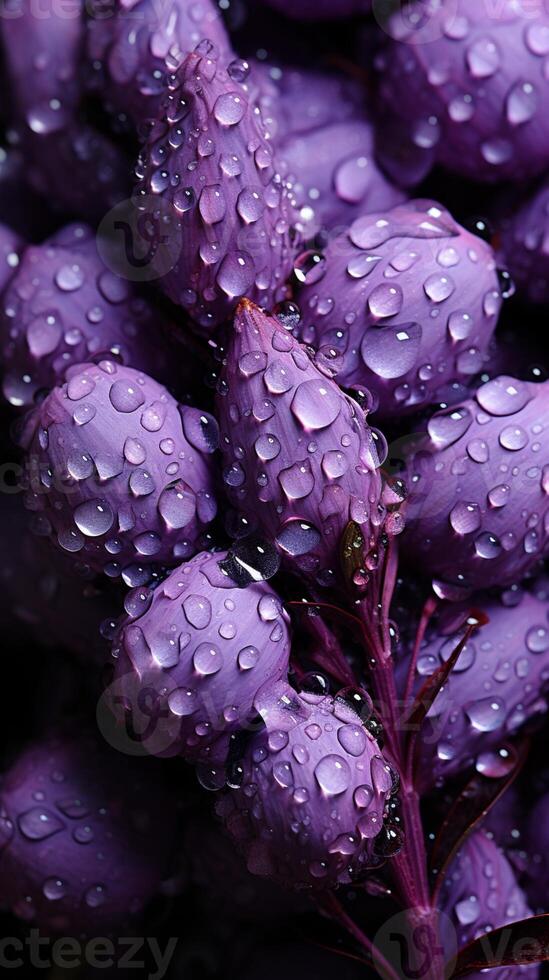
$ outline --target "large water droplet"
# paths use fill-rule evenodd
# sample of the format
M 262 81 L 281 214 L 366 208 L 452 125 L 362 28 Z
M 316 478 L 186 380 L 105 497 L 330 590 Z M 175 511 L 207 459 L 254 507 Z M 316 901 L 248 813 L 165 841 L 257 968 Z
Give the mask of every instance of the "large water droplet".
M 377 330 L 367 330 L 364 334 L 361 346 L 361 355 L 366 366 L 381 378 L 392 379 L 401 377 L 408 373 L 417 363 L 422 337 L 422 329 L 418 322 L 398 325 L 389 325 Z
M 467 716 L 474 729 L 483 732 L 492 732 L 502 726 L 505 718 L 505 705 L 501 699 L 493 697 L 487 697 L 470 704 L 464 709 Z
M 319 380 L 312 380 L 304 382 L 298 386 L 292 399 L 291 408 L 292 413 L 305 429 L 312 431 L 322 429 L 330 425 L 338 418 L 343 402 L 342 397 L 335 385 Z
M 111 506 L 107 501 L 100 499 L 95 499 L 78 504 L 74 511 L 74 520 L 79 530 L 87 537 L 98 537 L 108 532 L 114 523 L 114 515 Z
M 345 792 L 349 787 L 351 780 L 351 771 L 349 765 L 342 756 L 331 754 L 324 757 L 317 765 L 315 769 L 315 777 L 322 791 L 328 795 L 338 795 Z
M 43 840 L 63 830 L 65 826 L 60 819 L 53 813 L 39 806 L 32 808 L 19 816 L 17 821 L 21 832 L 27 839 L 38 841 Z

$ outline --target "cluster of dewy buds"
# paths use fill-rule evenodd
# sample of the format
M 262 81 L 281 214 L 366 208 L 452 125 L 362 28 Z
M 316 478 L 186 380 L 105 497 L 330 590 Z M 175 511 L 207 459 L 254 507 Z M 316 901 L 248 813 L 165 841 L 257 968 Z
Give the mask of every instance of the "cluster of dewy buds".
M 549 81 L 545 64 L 548 51 L 549 16 L 542 3 L 533 10 L 526 0 L 503 0 L 496 16 L 488 3 L 479 3 L 475 0 L 459 0 L 450 6 L 445 0 L 430 0 L 422 6 L 421 17 L 410 16 L 410 8 L 406 5 L 394 13 L 385 24 L 384 46 L 378 56 L 380 115 L 393 112 L 399 120 L 400 146 L 408 141 L 449 170 L 477 181 L 518 180 L 543 172 L 549 164 L 549 119 L 543 108 L 549 94 Z
M 50 201 L 77 216 L 92 220 L 100 219 L 109 207 L 126 197 L 129 189 L 128 166 L 124 153 L 106 136 L 86 122 L 81 112 L 84 89 L 82 66 L 82 48 L 84 40 L 84 16 L 82 0 L 68 0 L 61 10 L 54 0 L 46 0 L 38 16 L 31 0 L 14 0 L 7 16 L 1 18 L 0 29 L 7 65 L 7 76 L 12 98 L 12 122 L 26 159 L 26 176 L 30 184 Z
M 401 842 L 399 830 L 385 824 L 386 807 L 398 788 L 398 777 L 383 758 L 376 742 L 353 709 L 343 699 L 307 694 L 298 694 L 283 683 L 258 706 L 265 726 L 250 737 L 238 766 L 240 778 L 220 799 L 216 808 L 228 831 L 244 854 L 251 873 L 271 877 L 285 885 L 316 890 L 360 880 L 366 872 L 398 849 Z
M 21 440 L 26 453 L 26 506 L 34 512 L 35 529 L 79 561 L 114 578 L 121 574 L 128 585 L 139 585 L 148 579 L 154 566 L 178 564 L 198 551 L 202 534 L 216 515 L 213 456 L 218 444 L 218 425 L 211 416 L 196 409 L 180 405 L 161 385 L 146 375 L 108 360 L 95 365 L 75 366 L 64 386 L 56 387 L 24 421 Z
M 94 732 L 80 726 L 44 738 L 23 752 L 4 776 L 0 792 L 0 886 L 3 902 L 20 918 L 54 934 L 98 936 L 131 922 L 158 892 L 175 842 L 175 800 L 159 779 L 153 762 L 133 759 L 107 748 Z
M 98 75 L 95 83 L 111 111 L 124 114 L 138 127 L 157 116 L 161 101 L 166 92 L 166 77 L 169 71 L 167 61 L 181 60 L 203 40 L 208 39 L 224 52 L 230 53 L 230 42 L 224 26 L 220 10 L 214 0 L 163 0 L 159 3 L 154 0 L 93 0 L 87 6 L 87 53 L 90 63 Z
M 149 302 L 138 294 L 132 283 L 112 273 L 98 254 L 96 240 L 91 228 L 80 225 L 69 225 L 42 244 L 27 246 L 18 262 L 12 257 L 12 277 L 0 300 L 0 339 L 3 395 L 13 406 L 26 408 L 32 405 L 36 395 L 63 383 L 66 371 L 74 365 L 102 358 L 109 358 L 126 365 L 150 372 L 156 379 L 165 382 L 175 375 L 168 348 L 159 332 L 163 317 L 155 312 Z
M 206 764 L 213 758 L 218 765 L 226 761 L 231 733 L 251 727 L 257 712 L 255 705 L 258 695 L 286 676 L 289 665 L 290 636 L 288 618 L 272 588 L 265 582 L 252 583 L 245 589 L 238 588 L 223 570 L 224 553 L 201 553 L 188 563 L 177 568 L 149 595 L 140 589 L 125 600 L 129 614 L 120 626 L 113 650 L 116 666 L 113 684 L 107 694 L 115 711 L 131 712 L 135 729 L 139 731 L 151 718 L 141 718 L 141 711 L 147 692 L 155 722 L 144 746 L 152 755 L 181 755 L 190 761 Z
M 292 229 L 295 216 L 259 111 L 245 83 L 246 70 L 240 61 L 228 62 L 220 57 L 212 44 L 204 41 L 168 79 L 169 92 L 159 119 L 153 125 L 136 170 L 140 179 L 134 202 L 154 219 L 154 243 L 163 248 L 160 284 L 170 298 L 187 311 L 200 331 L 210 332 L 233 312 L 240 298 L 246 296 L 269 307 L 285 294 L 285 283 L 291 271 L 294 252 Z
M 250 530 L 257 530 L 276 546 L 290 567 L 325 587 L 340 583 L 341 539 L 350 521 L 358 525 L 363 539 L 361 553 L 366 569 L 376 568 L 381 535 L 389 526 L 381 499 L 383 487 L 374 432 L 368 427 L 363 409 L 337 387 L 323 361 L 318 361 L 325 373 L 314 364 L 305 348 L 298 343 L 275 316 L 269 316 L 246 300 L 238 308 L 232 337 L 218 387 L 217 407 L 224 464 L 223 478 L 227 494 Z
M 513 767 L 513 753 L 503 744 L 531 719 L 546 712 L 549 687 L 549 626 L 546 596 L 534 589 L 533 593 L 507 589 L 499 600 L 476 597 L 476 604 L 487 616 L 488 622 L 468 640 L 447 680 L 431 707 L 419 735 L 417 778 L 423 790 L 431 789 L 442 781 L 473 767 L 480 773 L 496 778 Z M 448 607 L 435 629 L 429 631 L 418 658 L 414 688 L 416 696 L 428 678 L 444 665 L 463 637 L 470 614 L 465 607 Z M 406 660 L 399 666 L 399 674 L 407 674 L 408 664 Z
M 528 300 L 535 303 L 549 303 L 549 180 L 545 180 L 541 186 L 506 220 L 500 224 L 500 252 L 504 262 L 520 289 Z
M 479 936 L 511 923 L 528 917 L 531 913 L 525 894 L 518 885 L 513 868 L 505 856 L 492 840 L 479 830 L 465 840 L 449 867 L 440 895 L 440 935 L 448 960 L 452 961 L 456 953 Z M 529 967 L 513 966 L 496 970 L 495 975 L 508 980 L 519 980 L 526 976 L 531 980 L 538 976 L 539 967 L 535 964 Z M 467 975 L 479 979 L 490 974 L 481 969 Z M 487 944 L 486 951 L 495 952 L 494 947 Z M 513 949 L 503 950 L 512 956 Z
M 435 588 L 442 598 L 459 597 L 463 590 L 510 585 L 522 578 L 547 551 L 549 542 L 549 470 L 547 464 L 549 440 L 549 382 L 538 384 L 501 376 L 482 385 L 471 399 L 432 416 L 427 427 L 427 434 L 412 438 L 405 453 L 407 494 L 406 531 L 402 543 L 402 553 L 435 579 Z
M 375 397 L 380 416 L 397 416 L 434 402 L 439 394 L 456 382 L 466 383 L 481 370 L 502 302 L 492 247 L 462 228 L 439 203 L 419 200 L 406 203 L 385 212 L 358 217 L 344 233 L 330 243 L 324 252 L 306 252 L 296 263 L 296 276 L 303 283 L 297 297 L 301 310 L 300 337 L 317 348 L 335 349 L 341 355 L 337 378 L 339 384 L 368 388 Z

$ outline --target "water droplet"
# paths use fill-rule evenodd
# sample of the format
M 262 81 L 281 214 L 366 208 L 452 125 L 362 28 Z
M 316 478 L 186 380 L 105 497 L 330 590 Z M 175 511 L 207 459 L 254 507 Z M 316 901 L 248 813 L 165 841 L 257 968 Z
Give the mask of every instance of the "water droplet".
M 471 724 L 475 730 L 482 732 L 492 732 L 502 726 L 505 718 L 505 705 L 501 699 L 493 697 L 488 697 L 479 700 L 465 707 L 465 712 Z
M 66 893 L 66 886 L 62 879 L 51 877 L 44 882 L 43 888 L 43 892 L 46 898 L 52 901 L 58 900 L 64 897 Z
M 526 406 L 531 399 L 531 395 L 527 385 L 522 382 L 506 376 L 501 376 L 485 383 L 479 388 L 476 394 L 476 400 L 482 409 L 492 415 L 497 416 L 504 416 L 514 414 Z
M 478 504 L 459 501 L 453 508 L 449 516 L 450 523 L 454 531 L 458 534 L 462 535 L 469 534 L 479 529 L 481 522 L 481 512 Z
M 373 289 L 368 299 L 368 307 L 372 316 L 379 318 L 387 318 L 398 314 L 402 308 L 403 302 L 403 294 L 400 286 L 382 283 Z
M 502 545 L 498 538 L 494 535 L 488 532 L 484 532 L 475 539 L 475 551 L 478 556 L 485 559 L 493 559 L 499 556 L 502 550 Z
M 535 626 L 530 629 L 526 636 L 526 646 L 533 654 L 545 653 L 549 648 L 549 630 L 543 626 Z
M 365 331 L 361 346 L 361 352 L 362 358 L 367 367 L 380 377 L 386 379 L 392 379 L 404 376 L 416 365 L 422 340 L 422 329 L 418 322 L 398 325 L 388 325 L 379 330 Z
M 532 83 L 527 81 L 518 81 L 511 89 L 507 97 L 506 104 L 506 114 L 508 122 L 514 126 L 523 124 L 533 118 L 536 112 L 538 105 L 538 100 L 537 93 Z
M 197 647 L 193 656 L 193 665 L 195 670 L 201 675 L 206 676 L 218 673 L 222 669 L 223 663 L 223 656 L 220 650 L 214 644 L 206 643 L 200 643 Z
M 349 766 L 345 759 L 338 755 L 331 754 L 324 757 L 315 767 L 315 777 L 322 791 L 328 795 L 337 795 L 346 791 L 350 785 L 351 779 L 351 771 Z
M 241 93 L 231 92 L 219 96 L 214 105 L 214 115 L 216 119 L 221 125 L 228 126 L 233 126 L 239 123 L 245 114 L 247 107 L 247 102 Z
M 98 537 L 108 532 L 114 523 L 114 515 L 111 506 L 107 501 L 100 499 L 94 499 L 77 505 L 74 511 L 74 521 L 80 531 L 87 537 Z
M 61 820 L 49 811 L 39 807 L 34 807 L 19 816 L 17 821 L 21 832 L 27 839 L 38 841 L 44 840 L 64 829 L 64 825 Z
M 291 410 L 294 416 L 307 431 L 312 431 L 322 429 L 332 424 L 338 418 L 342 405 L 342 397 L 335 385 L 319 380 L 312 380 L 304 382 L 297 387 L 291 403 Z
M 528 444 L 528 436 L 524 429 L 519 426 L 515 426 L 511 425 L 504 428 L 499 435 L 499 442 L 502 448 L 512 451 L 517 451 L 522 449 Z
M 346 724 L 339 728 L 337 734 L 338 740 L 346 752 L 352 756 L 357 757 L 363 754 L 367 744 L 368 739 L 365 731 L 360 725 Z
M 183 602 L 183 609 L 188 622 L 196 629 L 201 630 L 206 628 L 211 621 L 212 613 L 211 605 L 208 599 L 204 596 L 193 594 L 186 596 Z
M 130 413 L 136 410 L 144 404 L 145 398 L 141 389 L 137 384 L 124 380 L 118 380 L 112 384 L 109 393 L 109 398 L 116 411 L 123 413 Z

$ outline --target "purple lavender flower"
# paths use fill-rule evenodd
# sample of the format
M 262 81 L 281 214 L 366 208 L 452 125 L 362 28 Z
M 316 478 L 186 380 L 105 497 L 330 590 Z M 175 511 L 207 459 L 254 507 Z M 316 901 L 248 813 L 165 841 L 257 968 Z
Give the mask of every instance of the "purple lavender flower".
M 53 553 L 49 544 L 29 529 L 29 516 L 25 511 L 20 498 L 13 495 L 3 502 L 1 529 L 4 546 L 4 556 L 0 571 L 0 609 L 6 629 L 23 624 L 37 642 L 50 648 L 65 649 L 87 664 L 104 665 L 109 650 L 102 628 L 104 624 L 115 620 L 119 614 L 118 597 L 110 589 L 106 580 L 100 581 L 83 565 L 76 570 L 69 556 Z
M 272 588 L 265 582 L 252 583 L 247 589 L 239 589 L 220 566 L 226 554 L 202 553 L 172 572 L 147 601 L 144 609 L 123 621 L 113 651 L 116 662 L 115 689 L 127 704 L 138 704 L 142 690 L 151 686 L 157 693 L 155 709 L 156 727 L 154 746 L 161 746 L 161 754 L 179 754 L 190 760 L 205 762 L 210 758 L 213 744 L 221 739 L 226 753 L 227 736 L 251 723 L 257 713 L 254 705 L 261 691 L 286 677 L 289 665 L 290 636 L 287 616 Z
M 0 310 L 0 342 L 2 346 L 3 395 L 14 406 L 31 406 L 36 393 L 62 383 L 69 368 L 92 359 L 111 357 L 124 364 L 149 372 L 160 381 L 170 380 L 174 375 L 169 350 L 158 330 L 163 318 L 136 291 L 133 284 L 113 274 L 99 257 L 93 232 L 86 226 L 72 224 L 39 246 L 29 245 L 18 263 L 8 253 L 7 260 L 13 264 L 12 278 L 3 295 Z
M 528 896 L 533 906 L 545 912 L 549 911 L 547 883 L 549 870 L 549 843 L 548 839 L 549 823 L 549 794 L 545 794 L 530 812 L 527 824 L 527 852 L 530 858 L 528 866 L 528 878 L 526 884 Z
M 121 0 L 113 0 L 111 16 L 106 17 L 104 0 L 95 0 L 88 9 L 87 34 L 87 53 L 91 63 L 102 74 L 98 87 L 113 110 L 124 113 L 137 125 L 157 116 L 162 98 L 166 93 L 167 58 L 171 66 L 190 52 L 204 39 L 208 39 L 225 53 L 230 54 L 230 44 L 220 12 L 213 0 L 169 0 L 159 5 L 152 0 L 138 0 L 129 4 Z
M 19 917 L 53 933 L 101 935 L 97 930 L 112 930 L 138 916 L 158 890 L 174 842 L 175 826 L 175 802 L 150 768 L 111 751 L 92 734 L 80 727 L 47 737 L 23 752 L 6 774 L 0 791 L 0 892 L 3 901 Z
M 23 247 L 23 242 L 19 235 L 6 225 L 0 223 L 0 292 L 3 292 L 10 280 L 14 275 L 20 260 L 20 253 Z
M 504 0 L 496 14 L 487 5 L 470 0 L 461 0 L 450 9 L 444 0 L 429 0 L 422 8 L 421 18 L 410 17 L 407 5 L 393 15 L 384 28 L 392 39 L 379 54 L 381 112 L 393 111 L 400 123 L 400 141 L 430 151 L 435 159 L 451 171 L 479 181 L 518 180 L 543 172 L 549 164 L 549 119 L 542 109 L 549 92 L 549 81 L 544 68 L 549 17 L 542 6 L 533 13 L 525 1 Z
M 349 17 L 360 13 L 369 12 L 371 5 L 370 0 L 264 0 L 274 9 L 292 18 L 307 20 L 319 20 Z
M 538 190 L 515 211 L 507 221 L 502 222 L 500 249 L 504 262 L 519 287 L 527 298 L 534 303 L 549 303 L 549 181 L 546 180 Z
M 418 783 L 426 790 L 471 767 L 490 776 L 503 775 L 512 760 L 509 750 L 501 749 L 503 743 L 533 717 L 546 712 L 549 686 L 549 631 L 546 599 L 533 594 L 507 590 L 501 600 L 476 599 L 477 606 L 488 615 L 489 622 L 468 641 L 446 683 L 430 709 L 419 738 Z M 417 665 L 415 691 L 450 657 L 463 635 L 468 614 L 467 608 L 451 607 L 442 616 L 437 628 L 430 631 L 421 649 Z M 402 675 L 407 671 L 408 663 L 402 662 Z
M 449 956 L 455 955 L 456 949 L 462 948 L 479 936 L 507 924 L 527 917 L 531 914 L 525 895 L 518 885 L 512 868 L 505 856 L 483 832 L 476 832 L 466 839 L 450 866 L 441 894 L 441 938 Z M 495 970 L 494 975 L 506 980 L 519 980 L 524 976 L 531 978 L 538 977 L 539 966 L 533 965 L 529 967 L 510 967 Z M 468 974 L 474 980 L 480 980 L 486 974 L 482 971 Z
M 112 577 L 122 574 L 128 585 L 142 584 L 151 574 L 151 565 L 174 565 L 191 556 L 199 546 L 200 536 L 216 514 L 212 455 L 218 444 L 217 424 L 211 416 L 196 409 L 180 405 L 164 388 L 143 373 L 103 360 L 99 364 L 74 367 L 65 385 L 55 388 L 26 419 L 21 440 L 26 451 L 27 507 L 34 511 L 42 533 L 77 560 Z
M 403 554 L 424 572 L 435 577 L 435 589 L 446 599 L 459 594 L 462 590 L 512 584 L 524 576 L 547 551 L 549 539 L 548 474 L 548 415 L 549 383 L 535 384 L 501 376 L 481 386 L 473 399 L 434 415 L 428 423 L 428 434 L 411 439 L 406 455 L 408 498 Z
M 325 585 L 338 583 L 340 538 L 349 521 L 359 524 L 364 538 L 364 554 L 376 551 L 385 514 L 380 502 L 382 484 L 375 441 L 361 408 L 338 388 L 327 370 L 324 374 L 311 360 L 306 350 L 274 319 L 247 301 L 242 302 L 237 313 L 234 332 L 221 378 L 217 405 L 225 467 L 223 475 L 226 490 L 233 505 L 244 515 L 251 529 L 257 529 L 276 544 L 281 553 L 295 569 Z
M 296 276 L 303 284 L 297 298 L 302 312 L 300 331 L 302 339 L 318 348 L 334 348 L 342 356 L 337 378 L 340 385 L 366 387 L 374 394 L 380 415 L 399 415 L 435 401 L 442 386 L 457 381 L 466 382 L 480 370 L 496 323 L 501 301 L 493 249 L 460 226 L 443 207 L 430 201 L 411 201 L 386 212 L 360 216 L 343 235 L 331 242 L 324 253 L 306 253 L 296 261 Z
M 308 694 L 297 695 L 290 687 L 283 685 L 259 707 L 265 728 L 251 736 L 240 764 L 242 773 L 240 786 L 225 794 L 219 801 L 217 809 L 228 831 L 245 854 L 248 868 L 252 873 L 271 877 L 285 885 L 316 890 L 333 887 L 335 883 L 352 881 L 379 862 L 385 843 L 384 814 L 387 800 L 396 787 L 394 774 L 380 753 L 379 747 L 353 710 L 342 700 Z
M 285 283 L 292 266 L 293 250 L 290 240 L 290 228 L 294 218 L 287 191 L 279 177 L 278 166 L 248 88 L 243 84 L 241 63 L 224 65 L 211 44 L 206 44 L 189 56 L 169 81 L 170 91 L 164 113 L 153 127 L 137 171 L 142 178 L 137 193 L 149 208 L 151 195 L 159 201 L 155 207 L 163 219 L 157 224 L 158 234 L 169 240 L 174 251 L 171 270 L 162 276 L 161 285 L 172 300 L 184 307 L 201 330 L 209 332 L 231 313 L 243 295 L 269 306 L 285 294 Z

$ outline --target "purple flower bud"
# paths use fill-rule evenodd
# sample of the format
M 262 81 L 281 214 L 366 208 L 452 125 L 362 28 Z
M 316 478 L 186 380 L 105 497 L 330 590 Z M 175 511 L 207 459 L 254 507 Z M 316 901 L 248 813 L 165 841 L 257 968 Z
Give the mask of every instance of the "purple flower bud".
M 96 930 L 112 930 L 138 916 L 158 890 L 174 842 L 175 828 L 175 803 L 149 766 L 108 750 L 95 734 L 79 728 L 59 735 L 51 735 L 24 751 L 6 774 L 0 791 L 0 895 L 13 912 L 27 922 L 36 922 L 40 928 L 54 933 L 100 935 Z
M 20 253 L 23 247 L 23 242 L 19 235 L 6 225 L 0 223 L 0 292 L 3 292 L 15 273 L 20 261 Z
M 126 114 L 138 125 L 158 115 L 161 100 L 166 92 L 166 77 L 168 65 L 180 60 L 207 38 L 223 52 L 230 53 L 230 44 L 219 9 L 213 0 L 172 0 L 159 4 L 151 0 L 138 0 L 128 4 L 120 0 L 114 0 L 111 16 L 106 17 L 102 0 L 94 0 L 88 11 L 87 32 L 87 54 L 93 65 L 98 65 L 102 76 L 98 84 L 109 104 L 118 111 Z
M 471 767 L 490 777 L 503 776 L 513 765 L 513 754 L 502 745 L 531 718 L 546 712 L 549 686 L 549 632 L 546 597 L 508 590 L 500 601 L 477 598 L 477 605 L 487 614 L 489 622 L 476 632 L 463 649 L 447 681 L 431 707 L 419 737 L 418 781 L 426 790 Z M 430 676 L 447 661 L 463 636 L 468 613 L 464 607 L 449 607 L 436 628 L 430 631 L 421 649 L 416 672 L 415 694 Z M 402 662 L 402 676 L 406 673 L 409 664 Z
M 505 856 L 485 834 L 477 831 L 466 839 L 450 866 L 440 897 L 441 915 L 441 938 L 448 955 L 452 956 L 477 937 L 500 927 L 527 917 L 531 914 L 525 895 L 518 885 L 512 868 Z M 510 967 L 494 971 L 494 975 L 506 980 L 520 980 L 524 975 L 534 979 L 539 974 L 539 967 L 535 964 L 528 968 Z M 485 975 L 484 971 L 467 974 L 474 980 L 481 980 Z
M 162 275 L 161 285 L 172 300 L 184 307 L 202 331 L 210 331 L 230 315 L 243 295 L 269 306 L 285 293 L 285 282 L 291 270 L 293 254 L 289 229 L 294 218 L 286 189 L 279 177 L 278 166 L 248 88 L 240 80 L 240 70 L 222 66 L 212 45 L 202 45 L 200 50 L 188 56 L 175 75 L 170 76 L 170 92 L 163 115 L 153 127 L 138 168 L 142 179 L 137 192 L 149 207 L 151 194 L 157 201 L 155 208 L 164 218 L 155 225 L 171 252 L 171 268 Z
M 342 534 L 350 520 L 357 522 L 363 534 L 365 555 L 376 550 L 385 514 L 380 504 L 382 486 L 375 440 L 361 408 L 312 362 L 306 350 L 285 330 L 277 319 L 267 315 L 247 301 L 242 302 L 237 313 L 234 330 L 221 380 L 217 405 L 225 467 L 223 473 L 226 490 L 234 506 L 245 516 L 251 529 L 257 529 L 275 543 L 293 568 L 327 586 L 339 581 L 339 553 Z
M 343 700 L 309 694 L 299 695 L 283 684 L 279 691 L 259 708 L 266 726 L 250 738 L 242 761 L 240 786 L 224 795 L 218 803 L 218 812 L 235 841 L 245 854 L 248 868 L 252 873 L 271 877 L 287 885 L 316 889 L 330 888 L 337 883 L 355 880 L 378 862 L 385 843 L 384 807 L 395 786 L 395 775 L 382 757 L 376 743 L 353 710 Z
M 386 212 L 360 216 L 345 233 L 330 243 L 325 252 L 306 262 L 296 261 L 296 277 L 303 283 L 298 299 L 302 311 L 301 338 L 319 349 L 336 349 L 342 357 L 337 382 L 347 386 L 366 386 L 376 397 L 380 415 L 399 415 L 435 401 L 440 387 L 455 381 L 465 382 L 480 371 L 497 320 L 501 299 L 492 248 L 457 224 L 444 208 L 430 201 L 412 201 Z
M 257 100 L 266 126 L 277 147 L 282 169 L 295 206 L 299 211 L 304 235 L 310 240 L 323 228 L 332 231 L 346 227 L 358 215 L 375 207 L 376 211 L 394 206 L 403 199 L 403 193 L 391 186 L 377 166 L 374 157 L 374 133 L 365 105 L 364 92 L 360 85 L 343 75 L 298 69 L 288 66 L 266 66 L 260 62 L 254 68 L 252 79 L 258 86 Z
M 114 622 L 119 614 L 119 601 L 117 595 L 108 588 L 106 579 L 100 582 L 84 567 L 75 570 L 73 561 L 60 554 L 53 554 L 48 544 L 28 529 L 28 517 L 19 498 L 14 495 L 3 503 L 1 530 L 4 547 L 4 555 L 0 571 L 0 609 L 5 623 L 26 627 L 38 643 L 67 650 L 85 662 L 103 666 L 108 656 L 108 644 L 102 634 L 105 623 Z
M 541 5 L 534 13 L 525 1 L 503 0 L 496 17 L 488 5 L 469 0 L 460 0 L 451 11 L 443 0 L 431 0 L 423 6 L 421 18 L 411 18 L 407 7 L 397 10 L 384 27 L 391 40 L 377 58 L 381 74 L 379 94 L 383 103 L 382 112 L 393 111 L 401 122 L 401 142 L 432 151 L 434 158 L 451 171 L 480 181 L 517 180 L 542 172 L 549 165 L 549 119 L 543 108 L 549 92 L 549 81 L 544 71 L 549 17 Z
M 527 825 L 527 851 L 529 855 L 527 892 L 533 906 L 547 912 L 549 911 L 547 884 L 549 871 L 549 794 L 545 794 L 539 801 L 530 813 Z
M 145 689 L 155 690 L 155 734 L 150 746 L 153 753 L 168 755 L 179 754 L 193 761 L 207 762 L 213 743 L 249 725 L 257 714 L 255 703 L 260 691 L 286 677 L 289 665 L 290 634 L 288 617 L 271 587 L 265 582 L 252 583 L 247 589 L 239 589 L 220 566 L 226 554 L 202 553 L 172 572 L 154 592 L 143 610 L 123 621 L 113 652 L 116 661 L 115 690 L 127 705 L 139 708 Z
M 41 245 L 28 246 L 19 262 L 7 256 L 14 265 L 12 279 L 3 295 L 0 313 L 0 341 L 2 345 L 3 393 L 12 406 L 31 406 L 36 393 L 62 383 L 67 370 L 77 364 L 107 356 L 140 370 L 148 370 L 156 379 L 165 380 L 173 376 L 169 353 L 158 334 L 159 316 L 144 299 L 137 294 L 133 284 L 113 274 L 99 257 L 93 232 L 84 225 L 69 226 Z
M 265 0 L 269 6 L 291 18 L 307 20 L 320 20 L 349 17 L 369 11 L 371 6 L 370 0 Z
M 67 383 L 55 389 L 26 419 L 21 442 L 26 450 L 27 507 L 35 512 L 35 522 L 41 522 L 41 533 L 51 538 L 62 550 L 75 554 L 75 559 L 112 577 L 121 574 L 128 585 L 142 584 L 150 575 L 152 565 L 175 565 L 198 550 L 200 535 L 216 514 L 211 455 L 218 445 L 217 423 L 210 415 L 179 404 L 165 389 L 146 375 L 106 360 L 98 365 L 85 365 L 74 368 Z
M 516 283 L 530 301 L 537 303 L 549 303 L 549 180 L 545 182 L 502 226 L 501 235 L 501 251 L 504 261 Z
M 346 74 L 335 72 L 319 71 L 283 64 L 268 65 L 261 61 L 253 62 L 251 82 L 258 90 L 256 97 L 263 117 L 271 135 L 278 143 L 298 134 L 302 134 L 337 123 L 346 122 L 365 113 L 365 95 L 363 86 Z
M 509 585 L 523 577 L 547 551 L 549 536 L 548 407 L 549 383 L 535 384 L 501 376 L 481 386 L 473 399 L 433 415 L 428 424 L 428 435 L 411 437 L 406 456 L 408 497 L 403 553 L 426 573 L 436 577 L 435 590 L 444 598 L 458 597 L 461 590 Z
M 278 148 L 286 181 L 291 191 L 294 206 L 298 209 L 306 238 L 312 238 L 322 229 L 334 231 L 345 227 L 358 216 L 374 209 L 379 210 L 392 207 L 403 200 L 403 194 L 389 183 L 378 167 L 373 156 L 374 146 L 373 128 L 363 115 L 345 122 L 339 122 L 292 136 L 280 144 Z

